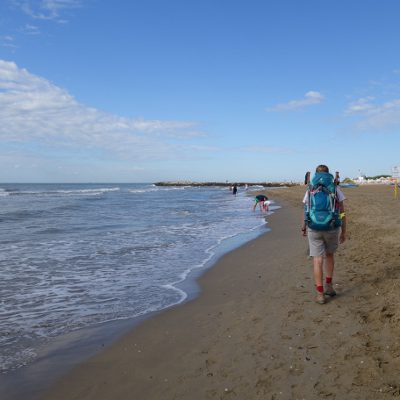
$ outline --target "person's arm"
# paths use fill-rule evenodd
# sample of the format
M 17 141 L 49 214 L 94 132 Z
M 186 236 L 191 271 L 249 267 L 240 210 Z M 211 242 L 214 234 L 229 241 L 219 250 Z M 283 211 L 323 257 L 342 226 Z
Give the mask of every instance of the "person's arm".
M 303 220 L 302 229 L 301 227 L 302 234 L 303 236 L 307 236 L 307 229 L 306 224 L 304 220 L 304 217 Z
M 307 236 L 307 229 L 305 217 L 305 213 L 303 210 L 302 219 L 302 223 L 301 228 L 302 234 L 303 236 Z
M 346 239 L 346 227 L 347 229 L 346 216 L 343 202 L 342 200 L 339 204 L 339 210 L 342 224 L 341 225 L 341 231 L 340 235 L 339 240 L 340 243 L 344 243 Z

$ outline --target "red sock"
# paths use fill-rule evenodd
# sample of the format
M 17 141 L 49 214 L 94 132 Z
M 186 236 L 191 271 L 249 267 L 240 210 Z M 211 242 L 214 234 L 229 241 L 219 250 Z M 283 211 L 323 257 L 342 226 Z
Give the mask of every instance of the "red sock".
M 316 287 L 318 292 L 323 293 L 323 286 L 318 286 Z
M 327 284 L 331 284 L 332 282 L 332 277 L 326 277 L 326 282 Z

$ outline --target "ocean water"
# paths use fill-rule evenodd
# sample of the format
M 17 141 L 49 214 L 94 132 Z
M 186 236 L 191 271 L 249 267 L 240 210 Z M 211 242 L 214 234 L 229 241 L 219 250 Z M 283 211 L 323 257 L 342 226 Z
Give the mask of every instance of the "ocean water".
M 75 330 L 108 321 L 137 317 L 184 301 L 188 295 L 179 285 L 191 278 L 191 271 L 207 268 L 222 253 L 266 231 L 265 219 L 259 211 L 252 213 L 253 200 L 241 190 L 235 198 L 227 188 L 159 187 L 151 184 L 0 184 L 0 371 L 4 373 L 28 364 L 34 360 L 40 347 L 57 337 Z

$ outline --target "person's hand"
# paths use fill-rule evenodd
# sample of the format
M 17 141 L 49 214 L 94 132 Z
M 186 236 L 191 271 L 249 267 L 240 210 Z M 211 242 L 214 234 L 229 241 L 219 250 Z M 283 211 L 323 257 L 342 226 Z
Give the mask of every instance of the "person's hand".
M 345 232 L 341 232 L 339 238 L 339 243 L 341 244 L 345 242 L 346 240 L 346 236 Z
M 302 236 L 307 236 L 307 230 L 305 226 L 303 226 L 301 230 L 302 230 Z

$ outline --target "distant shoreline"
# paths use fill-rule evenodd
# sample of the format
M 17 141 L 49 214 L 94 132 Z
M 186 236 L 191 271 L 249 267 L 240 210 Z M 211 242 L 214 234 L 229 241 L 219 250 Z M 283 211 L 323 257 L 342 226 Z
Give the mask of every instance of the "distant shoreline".
M 239 182 L 235 183 L 229 182 L 203 182 L 181 181 L 164 181 L 160 182 L 157 182 L 153 185 L 160 186 L 180 186 L 203 187 L 230 187 L 235 184 L 239 187 L 243 187 L 247 185 L 249 187 L 253 186 L 270 187 L 279 187 L 283 186 L 288 187 L 299 186 L 300 184 L 296 182 Z

